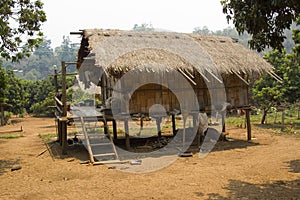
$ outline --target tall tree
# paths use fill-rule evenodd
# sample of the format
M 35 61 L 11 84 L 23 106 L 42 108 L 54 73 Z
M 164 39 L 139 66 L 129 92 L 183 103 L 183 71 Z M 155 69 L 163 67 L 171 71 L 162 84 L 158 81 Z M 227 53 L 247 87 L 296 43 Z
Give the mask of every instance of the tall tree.
M 1 57 L 15 61 L 19 60 L 25 56 L 29 56 L 33 49 L 37 47 L 42 42 L 42 38 L 43 34 L 41 31 L 41 27 L 42 23 L 46 21 L 46 16 L 43 10 L 43 4 L 41 1 L 37 0 L 33 2 L 29 0 L 1 0 L 0 3 L 0 53 Z
M 7 88 L 8 82 L 8 78 L 6 72 L 4 68 L 2 68 L 1 63 L 0 61 L 0 104 L 5 103 L 6 103 L 8 99 L 7 100 L 7 95 L 8 91 Z
M 242 0 L 220 0 L 223 7 L 223 11 L 227 16 L 228 21 L 232 20 L 237 30 L 240 34 L 246 31 L 252 35 L 252 39 L 249 41 L 250 47 L 258 51 L 262 51 L 266 48 L 270 47 L 274 49 L 279 49 L 280 51 L 283 47 L 283 43 L 285 38 L 284 33 L 284 29 L 290 29 L 291 24 L 300 16 L 300 5 L 299 0 Z
M 15 114 L 19 114 L 23 113 L 24 109 L 24 105 L 26 105 L 27 97 L 21 80 L 16 77 L 12 70 L 7 70 L 8 83 L 7 90 L 8 91 L 7 96 L 7 103 L 8 103 L 13 106 L 8 110 Z

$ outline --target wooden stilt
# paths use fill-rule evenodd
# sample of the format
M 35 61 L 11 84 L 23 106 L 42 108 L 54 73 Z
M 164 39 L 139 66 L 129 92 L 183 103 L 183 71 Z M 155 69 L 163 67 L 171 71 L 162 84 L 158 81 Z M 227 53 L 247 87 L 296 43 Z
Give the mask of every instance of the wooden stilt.
M 4 123 L 5 120 L 4 117 L 4 108 L 1 104 L 1 126 L 4 126 L 5 121 Z
M 251 128 L 250 113 L 250 109 L 245 109 L 246 113 L 246 117 L 247 131 L 247 139 L 249 142 L 252 138 L 251 133 Z
M 161 124 L 162 118 L 161 117 L 157 117 L 156 120 L 157 130 L 159 139 L 161 136 Z
M 67 154 L 67 145 L 68 147 L 67 140 L 67 119 L 65 118 L 61 118 L 61 142 L 62 150 L 62 154 L 65 155 Z
M 225 118 L 225 114 L 227 113 L 223 112 L 221 113 L 222 117 L 222 133 L 225 133 L 226 131 Z
M 117 139 L 117 125 L 115 120 L 113 118 L 112 122 L 113 128 L 113 138 L 116 139 Z
M 130 149 L 130 145 L 129 130 L 128 121 L 126 118 L 124 121 L 125 135 L 125 139 L 126 149 Z
M 177 135 L 176 134 L 176 129 L 175 116 L 173 113 L 171 116 L 172 122 L 172 126 L 173 136 Z

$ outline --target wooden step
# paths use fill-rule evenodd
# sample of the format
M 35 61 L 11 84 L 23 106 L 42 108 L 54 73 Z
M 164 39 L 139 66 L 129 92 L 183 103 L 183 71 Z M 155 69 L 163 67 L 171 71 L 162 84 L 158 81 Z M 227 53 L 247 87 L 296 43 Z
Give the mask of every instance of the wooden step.
M 90 144 L 91 147 L 100 146 L 113 145 L 110 143 L 99 143 L 95 144 Z
M 105 153 L 103 154 L 95 154 L 92 156 L 97 157 L 111 156 L 116 156 L 116 154 L 114 153 Z

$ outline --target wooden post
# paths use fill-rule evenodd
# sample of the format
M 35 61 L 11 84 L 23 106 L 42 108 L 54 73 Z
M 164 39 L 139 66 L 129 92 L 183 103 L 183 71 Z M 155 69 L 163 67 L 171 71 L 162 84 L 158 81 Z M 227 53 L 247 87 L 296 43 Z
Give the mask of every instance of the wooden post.
M 225 118 L 225 116 L 226 112 L 224 111 L 221 112 L 222 118 L 222 133 L 225 133 L 226 131 Z
M 5 120 L 4 117 L 5 114 L 4 113 L 4 106 L 2 105 L 0 105 L 1 109 L 1 126 L 4 126 L 5 121 L 4 123 Z
M 5 123 L 4 114 L 5 116 L 4 110 L 4 106 L 2 105 L 0 105 L 1 109 L 1 126 L 2 126 L 6 125 L 3 123 Z
M 62 101 L 63 105 L 62 112 L 62 117 L 66 117 L 67 115 L 66 97 L 66 69 L 67 67 L 65 62 L 63 60 L 62 65 L 62 72 L 61 70 L 62 76 Z
M 113 130 L 113 136 L 114 140 L 116 140 L 118 136 L 117 135 L 117 125 L 115 119 L 112 120 Z
M 60 119 L 61 121 L 61 133 L 62 139 L 61 137 L 62 141 L 61 143 L 62 147 L 62 154 L 65 155 L 67 154 L 67 121 L 66 117 L 64 117 Z
M 251 134 L 251 128 L 250 113 L 250 108 L 246 108 L 248 109 L 245 109 L 246 113 L 246 117 L 247 131 L 247 140 L 250 141 L 252 137 Z
M 285 123 L 284 125 L 285 121 L 284 123 L 285 117 L 285 111 L 283 108 L 282 113 L 281 126 L 282 124 L 281 129 L 281 131 L 284 131 Z
M 126 142 L 125 140 L 126 148 L 128 151 L 130 148 L 130 143 L 129 132 L 128 119 L 125 119 L 124 122 L 125 134 L 125 138 Z
M 58 138 L 57 138 L 59 143 L 60 143 L 61 146 L 62 144 L 62 137 L 61 132 L 62 134 L 61 127 L 61 122 L 59 118 L 55 119 L 57 120 L 57 124 Z
M 162 117 L 157 117 L 156 120 L 157 130 L 159 139 L 161 136 L 161 125 Z
M 62 66 L 62 72 L 61 70 L 62 76 L 62 105 L 63 103 L 62 111 L 62 115 L 60 119 L 61 123 L 61 138 L 62 154 L 67 154 L 67 120 L 66 116 L 67 116 L 66 93 L 66 70 L 67 66 L 65 62 L 63 60 L 61 64 Z
M 176 127 L 175 114 L 171 114 L 172 124 L 173 136 L 177 135 L 176 134 Z
M 54 80 L 55 90 L 55 94 L 59 93 L 58 92 L 58 81 L 57 77 L 58 77 L 56 66 L 55 65 L 54 72 Z

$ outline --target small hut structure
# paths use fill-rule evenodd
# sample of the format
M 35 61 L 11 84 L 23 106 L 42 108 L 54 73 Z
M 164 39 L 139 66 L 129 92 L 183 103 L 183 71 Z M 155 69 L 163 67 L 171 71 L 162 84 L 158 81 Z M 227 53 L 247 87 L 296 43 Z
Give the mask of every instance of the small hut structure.
M 140 32 L 116 30 L 90 29 L 81 31 L 82 39 L 78 55 L 77 67 L 80 75 L 80 80 L 84 82 L 87 89 L 92 83 L 101 87 L 101 93 L 100 97 L 103 108 L 112 109 L 113 115 L 124 114 L 144 116 L 150 113 L 158 119 L 157 125 L 159 126 L 160 115 L 169 114 L 173 116 L 177 113 L 188 111 L 187 115 L 202 112 L 210 114 L 216 111 L 222 113 L 228 108 L 245 109 L 248 116 L 248 139 L 251 139 L 251 135 L 249 111 L 249 84 L 261 75 L 267 73 L 277 78 L 273 71 L 273 67 L 268 63 L 257 53 L 244 47 L 235 39 L 217 36 L 168 32 Z

